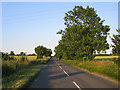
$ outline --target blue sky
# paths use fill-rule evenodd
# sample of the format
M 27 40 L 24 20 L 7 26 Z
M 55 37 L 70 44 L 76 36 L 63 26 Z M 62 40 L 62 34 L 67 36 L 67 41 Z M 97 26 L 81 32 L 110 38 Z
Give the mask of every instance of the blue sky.
M 118 3 L 116 2 L 72 2 L 28 2 L 5 2 L 7 3 L 2 3 L 2 51 L 5 52 L 9 52 L 12 50 L 16 53 L 20 53 L 21 51 L 29 53 L 34 53 L 34 48 L 39 45 L 42 45 L 51 49 L 54 50 L 55 46 L 57 46 L 59 41 L 61 37 L 61 35 L 57 35 L 56 32 L 60 30 L 65 28 L 64 21 L 65 12 L 66 12 L 74 8 L 75 5 L 81 5 L 84 7 L 86 7 L 88 5 L 96 10 L 98 15 L 100 16 L 102 20 L 105 20 L 104 25 L 109 25 L 111 29 L 110 34 L 110 35 L 115 34 L 117 34 L 115 30 L 118 28 Z M 108 37 L 108 43 L 110 44 L 112 43 L 110 39 Z

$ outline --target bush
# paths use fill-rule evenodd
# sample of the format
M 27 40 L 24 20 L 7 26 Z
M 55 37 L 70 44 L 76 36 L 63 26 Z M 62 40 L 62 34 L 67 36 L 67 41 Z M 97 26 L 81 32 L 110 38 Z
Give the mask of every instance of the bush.
M 2 61 L 2 75 L 3 77 L 12 75 L 13 74 L 21 70 L 21 69 L 26 67 L 29 66 L 30 63 L 27 61 L 13 60 L 9 61 Z
M 2 51 L 2 60 L 9 60 L 9 56 L 8 53 L 3 53 Z
M 116 58 L 113 59 L 113 60 L 115 64 L 117 64 L 120 68 L 120 57 Z

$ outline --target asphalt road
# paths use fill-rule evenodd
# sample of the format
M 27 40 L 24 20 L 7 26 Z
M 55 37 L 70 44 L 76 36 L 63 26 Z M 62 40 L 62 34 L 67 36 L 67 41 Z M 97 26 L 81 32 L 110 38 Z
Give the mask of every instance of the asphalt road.
M 40 73 L 34 81 L 29 88 L 73 88 L 71 89 L 76 88 L 82 90 L 85 88 L 93 88 L 100 89 L 98 88 L 104 89 L 102 88 L 118 90 L 118 84 L 109 80 L 106 79 L 89 73 L 73 66 L 67 64 L 61 61 L 59 61 L 53 57 L 48 63 L 48 64 L 40 66 L 42 67 L 42 71 Z

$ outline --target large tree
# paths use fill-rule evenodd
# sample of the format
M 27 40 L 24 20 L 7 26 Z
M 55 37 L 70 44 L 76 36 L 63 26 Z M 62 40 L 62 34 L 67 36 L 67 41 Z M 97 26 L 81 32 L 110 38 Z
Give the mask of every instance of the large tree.
M 62 40 L 58 43 L 60 44 L 55 48 L 58 49 L 59 47 L 59 50 L 58 50 L 56 50 L 56 54 L 58 53 L 57 51 L 61 50 L 62 53 L 63 51 L 65 56 L 66 54 L 66 58 L 71 59 L 79 59 L 81 57 L 87 57 L 87 59 L 92 59 L 93 57 L 93 52 L 98 51 L 98 52 L 103 51 L 104 51 L 109 48 L 109 44 L 108 44 L 106 39 L 109 31 L 110 29 L 108 25 L 103 25 L 104 20 L 101 20 L 101 19 L 97 14 L 94 9 L 95 8 L 90 8 L 88 5 L 87 8 L 83 8 L 82 6 L 74 6 L 76 7 L 64 14 L 67 15 L 64 18 L 66 27 L 65 30 L 61 30 L 56 34 L 62 34 Z M 59 45 L 62 45 L 62 47 L 59 46 Z

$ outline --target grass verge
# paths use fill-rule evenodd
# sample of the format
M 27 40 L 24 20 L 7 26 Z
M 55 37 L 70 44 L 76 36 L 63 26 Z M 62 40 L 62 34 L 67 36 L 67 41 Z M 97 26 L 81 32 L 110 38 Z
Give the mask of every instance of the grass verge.
M 27 87 L 30 83 L 36 76 L 40 71 L 40 66 L 36 65 L 33 65 L 25 69 L 23 69 L 12 75 L 8 77 L 4 77 L 2 80 L 2 86 L 3 90 L 5 88 L 23 88 Z
M 108 60 L 102 61 L 85 61 L 84 63 L 76 60 L 63 60 L 63 59 L 61 60 L 68 64 L 70 64 L 74 66 L 75 66 L 88 70 L 90 72 L 95 72 L 103 76 L 103 75 L 108 77 L 116 81 L 120 82 L 120 78 L 118 77 L 120 77 L 120 73 L 118 68 L 118 64 L 117 66 L 113 61 Z
M 15 88 L 19 89 L 20 88 L 28 88 L 26 87 L 30 84 L 40 71 L 40 64 L 45 64 L 49 61 L 50 57 L 44 57 L 44 58 L 32 60 L 24 60 L 21 58 L 16 60 L 12 60 L 2 61 L 2 89 Z

